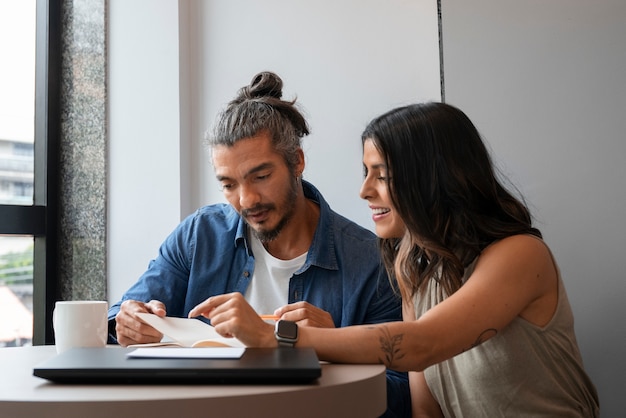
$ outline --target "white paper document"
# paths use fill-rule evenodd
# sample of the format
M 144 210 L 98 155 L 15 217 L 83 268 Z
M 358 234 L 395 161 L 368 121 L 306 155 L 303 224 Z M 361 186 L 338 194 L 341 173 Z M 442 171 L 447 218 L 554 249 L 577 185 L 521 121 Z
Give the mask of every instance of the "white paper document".
M 241 348 L 246 346 L 242 342 L 234 338 L 225 338 L 218 334 L 212 326 L 198 319 L 188 318 L 166 317 L 160 317 L 156 315 L 147 313 L 137 313 L 141 320 L 150 325 L 173 341 L 150 344 L 146 344 L 136 345 L 140 347 L 174 345 L 185 347 L 237 347 Z
M 128 357 L 137 358 L 182 358 L 189 359 L 193 358 L 218 359 L 240 359 L 246 349 L 242 347 L 216 347 L 198 348 L 176 347 L 151 347 L 149 348 L 138 348 L 127 354 Z

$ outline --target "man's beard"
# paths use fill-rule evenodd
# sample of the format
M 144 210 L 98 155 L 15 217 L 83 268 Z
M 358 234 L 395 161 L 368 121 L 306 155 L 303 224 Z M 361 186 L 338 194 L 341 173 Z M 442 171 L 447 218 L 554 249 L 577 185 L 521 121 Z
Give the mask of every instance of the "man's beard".
M 298 182 L 297 178 L 294 178 L 290 185 L 289 191 L 281 206 L 286 210 L 276 226 L 272 229 L 265 229 L 261 226 L 258 230 L 252 227 L 250 228 L 257 238 L 263 243 L 267 243 L 276 239 L 280 234 L 283 229 L 291 220 L 294 216 L 296 203 Z M 243 219 L 249 224 L 246 219 L 246 213 L 249 211 L 268 210 L 272 210 L 276 208 L 276 205 L 272 204 L 268 204 L 266 205 L 258 205 L 250 209 L 244 210 L 242 212 Z

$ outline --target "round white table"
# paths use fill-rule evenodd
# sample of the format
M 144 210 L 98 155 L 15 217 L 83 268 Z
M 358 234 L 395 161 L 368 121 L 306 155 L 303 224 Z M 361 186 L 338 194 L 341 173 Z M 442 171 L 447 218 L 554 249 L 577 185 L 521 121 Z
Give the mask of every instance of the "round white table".
M 314 384 L 298 385 L 72 385 L 58 384 L 33 376 L 33 366 L 57 354 L 53 345 L 15 348 L 0 348 L 0 417 L 5 418 L 43 417 L 118 418 L 130 417 L 169 418 L 218 417 L 222 418 L 237 417 L 271 418 L 282 417 L 377 417 L 386 410 L 386 382 L 384 365 L 322 364 L 322 375 Z

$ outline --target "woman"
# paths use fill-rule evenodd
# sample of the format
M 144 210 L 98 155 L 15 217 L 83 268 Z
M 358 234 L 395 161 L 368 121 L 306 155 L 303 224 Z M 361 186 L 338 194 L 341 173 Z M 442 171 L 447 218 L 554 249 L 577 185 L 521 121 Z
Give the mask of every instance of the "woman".
M 496 176 L 488 153 L 476 129 L 464 113 L 452 106 L 440 103 L 426 103 L 397 108 L 373 120 L 362 135 L 365 176 L 360 196 L 368 201 L 380 240 L 383 259 L 403 298 L 404 322 L 336 329 L 300 328 L 297 346 L 314 346 L 321 360 L 356 363 L 382 363 L 392 369 L 409 371 L 414 416 L 555 416 L 590 417 L 599 415 L 597 394 L 583 367 L 574 332 L 572 313 L 558 268 L 539 231 L 531 225 L 531 217 L 525 205 L 504 188 Z M 240 309 L 236 302 L 222 303 L 221 295 L 201 303 L 191 315 L 205 314 L 222 335 L 232 335 L 252 346 L 277 346 L 271 325 L 263 323 L 251 312 Z

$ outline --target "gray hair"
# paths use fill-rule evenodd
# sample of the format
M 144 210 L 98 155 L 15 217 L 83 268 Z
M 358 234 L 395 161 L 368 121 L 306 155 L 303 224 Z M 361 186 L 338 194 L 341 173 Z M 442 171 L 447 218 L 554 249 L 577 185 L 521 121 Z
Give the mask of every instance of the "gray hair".
M 281 100 L 283 82 L 279 76 L 271 72 L 261 72 L 254 76 L 250 84 L 241 88 L 236 96 L 217 117 L 214 127 L 205 137 L 205 143 L 211 150 L 216 146 L 232 147 L 237 141 L 255 136 L 263 132 L 269 133 L 274 149 L 283 156 L 288 167 L 292 170 L 298 161 L 298 151 L 301 147 L 301 138 L 309 134 L 307 122 L 295 104 L 296 100 L 290 101 Z

